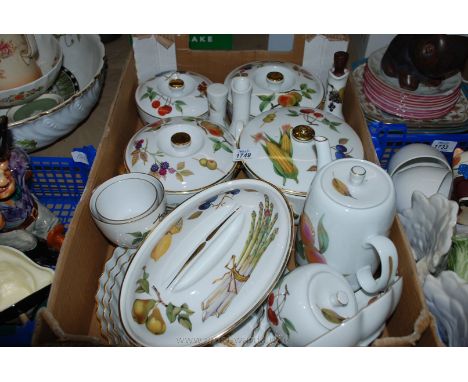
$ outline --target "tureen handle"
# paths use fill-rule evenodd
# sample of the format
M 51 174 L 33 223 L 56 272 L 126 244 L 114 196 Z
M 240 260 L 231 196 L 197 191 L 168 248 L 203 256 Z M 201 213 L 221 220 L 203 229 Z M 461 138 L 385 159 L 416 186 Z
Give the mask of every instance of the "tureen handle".
M 366 244 L 368 244 L 375 248 L 380 259 L 381 267 L 381 276 L 376 280 L 373 276 L 370 265 L 365 266 L 356 272 L 357 279 L 359 284 L 366 293 L 376 293 L 383 290 L 392 283 L 395 278 L 398 266 L 398 258 L 395 246 L 391 240 L 384 236 L 375 236 L 368 239 Z

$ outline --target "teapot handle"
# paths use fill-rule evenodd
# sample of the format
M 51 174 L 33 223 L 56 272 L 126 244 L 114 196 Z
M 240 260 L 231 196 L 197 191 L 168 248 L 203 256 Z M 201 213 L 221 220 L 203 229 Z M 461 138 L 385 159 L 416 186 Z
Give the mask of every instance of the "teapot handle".
M 370 265 L 365 266 L 356 272 L 357 279 L 359 284 L 366 293 L 376 293 L 385 289 L 395 278 L 398 266 L 398 258 L 395 246 L 391 240 L 384 236 L 375 236 L 368 239 L 366 244 L 372 245 L 377 252 L 380 259 L 381 267 L 381 276 L 377 279 L 375 279 L 372 273 Z

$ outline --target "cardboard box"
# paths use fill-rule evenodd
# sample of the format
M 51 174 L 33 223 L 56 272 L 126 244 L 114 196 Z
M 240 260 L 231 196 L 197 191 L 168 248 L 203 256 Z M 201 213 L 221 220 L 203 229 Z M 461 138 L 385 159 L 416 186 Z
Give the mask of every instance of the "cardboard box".
M 123 162 L 123 153 L 127 143 L 136 130 L 143 126 L 138 116 L 134 99 L 134 94 L 137 84 L 134 59 L 130 56 L 122 76 L 117 92 L 87 185 L 69 228 L 58 262 L 54 281 L 48 303 L 48 307 L 39 314 L 33 340 L 33 345 L 56 344 L 66 343 L 95 345 L 101 343 L 99 322 L 96 317 L 95 295 L 98 288 L 98 280 L 103 270 L 105 262 L 111 255 L 114 248 L 105 238 L 93 222 L 88 206 L 92 190 L 106 180 L 118 174 Z M 406 239 L 399 221 L 395 220 L 391 232 L 391 238 L 398 249 L 399 261 L 399 274 L 403 276 L 404 286 L 401 300 L 394 314 L 388 321 L 382 338 L 375 342 L 387 345 L 408 345 L 435 346 L 440 345 L 432 316 L 429 315 L 421 288 L 416 277 L 415 265 Z M 344 112 L 347 122 L 356 130 L 363 142 L 366 159 L 377 162 L 377 159 L 353 83 L 350 81 L 345 95 Z M 247 52 L 233 62 L 215 66 L 201 64 L 201 55 L 194 62 L 192 56 L 201 52 L 184 52 L 186 59 L 179 61 L 182 69 L 197 71 L 202 67 L 211 68 L 211 72 L 204 73 L 215 81 L 222 80 L 229 71 L 240 63 L 268 56 L 252 57 L 252 52 Z M 209 62 L 214 63 L 218 59 L 209 52 Z

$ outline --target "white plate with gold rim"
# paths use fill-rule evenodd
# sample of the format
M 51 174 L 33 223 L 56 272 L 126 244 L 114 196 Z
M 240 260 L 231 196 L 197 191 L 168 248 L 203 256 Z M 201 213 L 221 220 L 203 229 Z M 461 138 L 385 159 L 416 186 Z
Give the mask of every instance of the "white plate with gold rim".
M 292 212 L 286 199 L 278 189 L 270 184 L 259 180 L 241 179 L 219 184 L 197 194 L 185 202 L 170 214 L 152 231 L 133 258 L 125 277 L 120 297 L 120 310 L 124 329 L 131 340 L 140 345 L 149 346 L 190 346 L 210 344 L 236 328 L 244 321 L 262 304 L 284 270 L 291 251 L 294 238 Z
M 314 75 L 298 65 L 286 62 L 281 62 L 255 61 L 238 67 L 231 71 L 225 79 L 224 83 L 229 89 L 231 81 L 234 77 L 239 76 L 248 77 L 252 84 L 252 91 L 250 111 L 251 117 L 255 117 L 263 112 L 279 107 L 285 107 L 298 106 L 311 108 L 315 108 L 319 106 L 324 96 L 324 87 L 320 80 Z M 228 99 L 230 103 L 232 102 L 230 93 Z

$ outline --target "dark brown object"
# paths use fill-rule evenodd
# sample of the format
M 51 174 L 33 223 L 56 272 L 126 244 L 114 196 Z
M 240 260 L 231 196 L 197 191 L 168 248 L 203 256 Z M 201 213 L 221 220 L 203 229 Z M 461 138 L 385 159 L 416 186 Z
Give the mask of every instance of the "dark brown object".
M 334 55 L 334 62 L 333 73 L 335 76 L 340 77 L 344 75 L 349 56 L 348 52 L 342 51 L 336 51 Z
M 450 77 L 463 70 L 468 57 L 468 37 L 453 35 L 397 35 L 392 41 L 388 47 L 382 59 L 381 66 L 387 76 L 399 78 L 399 83 L 401 88 L 413 91 L 417 89 L 420 83 L 430 86 L 438 86 L 442 80 Z

